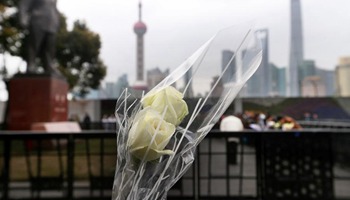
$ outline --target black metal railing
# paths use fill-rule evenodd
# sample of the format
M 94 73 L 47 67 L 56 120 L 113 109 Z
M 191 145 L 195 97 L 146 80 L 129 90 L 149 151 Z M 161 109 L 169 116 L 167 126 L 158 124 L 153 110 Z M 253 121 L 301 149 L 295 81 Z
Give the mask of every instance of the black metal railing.
M 197 157 L 194 164 L 177 184 L 168 192 L 168 199 L 350 199 L 350 129 L 325 131 L 315 130 L 288 132 L 226 132 L 212 131 L 200 144 L 197 151 Z M 80 133 L 5 132 L 0 132 L 0 199 L 110 199 L 114 173 L 116 150 L 116 136 L 114 131 L 85 131 Z

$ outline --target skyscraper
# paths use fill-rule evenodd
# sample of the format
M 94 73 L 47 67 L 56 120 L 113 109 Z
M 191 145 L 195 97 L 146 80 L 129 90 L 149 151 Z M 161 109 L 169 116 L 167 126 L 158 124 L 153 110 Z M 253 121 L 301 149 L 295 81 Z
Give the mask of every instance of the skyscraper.
M 315 76 L 316 74 L 316 68 L 315 61 L 313 60 L 304 60 L 299 66 L 299 71 L 298 75 L 300 82 L 303 82 L 305 78 L 309 77 L 310 76 Z
M 271 95 L 271 85 L 272 79 L 270 67 L 269 62 L 269 47 L 268 42 L 269 38 L 269 34 L 267 29 L 261 29 L 256 31 L 256 35 L 259 39 L 261 42 L 263 51 L 263 55 L 261 63 L 259 67 L 250 79 L 248 80 L 246 89 L 244 95 L 247 97 L 265 97 Z M 245 63 L 246 62 L 250 60 L 244 60 L 241 62 Z
M 285 79 L 286 75 L 286 67 L 283 67 L 278 69 L 278 79 L 277 83 L 278 87 L 278 95 L 281 96 L 286 96 L 286 77 Z
M 269 96 L 275 96 L 279 95 L 279 69 L 275 64 L 271 63 L 269 64 L 271 79 L 270 87 L 271 86 L 269 94 L 271 95 Z
M 222 78 L 222 83 L 225 84 L 231 81 L 235 81 L 236 79 L 237 78 L 233 76 L 236 76 L 236 64 L 235 57 L 232 56 L 234 56 L 234 52 L 229 50 L 223 50 L 222 53 L 222 71 L 224 71 L 226 67 L 228 67 L 227 68 Z
M 136 83 L 135 83 L 133 88 L 139 90 L 147 90 L 147 86 L 144 80 L 144 41 L 143 37 L 147 30 L 146 24 L 142 22 L 142 5 L 140 0 L 139 5 L 139 18 L 138 22 L 135 23 L 134 27 L 134 31 L 137 37 L 137 54 L 136 59 L 137 57 L 136 64 L 137 62 L 136 73 Z
M 262 97 L 262 91 L 261 87 L 263 84 L 263 70 L 259 67 L 249 80 L 247 81 L 246 86 L 243 93 L 240 94 L 245 97 Z M 250 55 L 249 50 L 249 49 L 247 50 L 243 50 L 241 56 L 242 62 L 242 66 L 246 66 L 249 65 L 250 57 L 246 57 Z
M 324 69 L 316 68 L 316 75 L 322 77 L 320 78 L 324 81 L 326 93 L 326 96 L 334 96 L 336 94 L 335 75 L 335 71 L 333 70 L 328 70 Z
M 163 72 L 157 67 L 149 70 L 147 70 L 147 85 L 149 88 L 153 88 L 154 87 L 158 84 L 165 78 L 169 75 L 169 69 L 165 70 Z
M 349 97 L 350 95 L 350 78 L 349 80 L 350 74 L 350 57 L 343 57 L 339 59 L 339 64 L 336 68 L 336 77 L 337 91 L 337 95 L 343 97 Z
M 287 78 L 287 86 L 288 96 L 299 96 L 300 94 L 300 86 L 301 80 L 299 80 L 298 73 L 298 69 L 304 58 L 303 57 L 303 41 L 302 28 L 301 5 L 300 0 L 291 0 L 291 28 L 290 53 L 289 68 Z
M 263 96 L 269 96 L 271 91 L 271 83 L 272 81 L 271 76 L 271 72 L 269 60 L 269 33 L 268 29 L 259 29 L 261 30 L 257 30 L 256 34 L 261 41 L 262 43 L 263 55 L 261 63 L 259 68 L 257 69 L 262 71 L 260 73 L 262 76 L 260 82 L 260 95 Z

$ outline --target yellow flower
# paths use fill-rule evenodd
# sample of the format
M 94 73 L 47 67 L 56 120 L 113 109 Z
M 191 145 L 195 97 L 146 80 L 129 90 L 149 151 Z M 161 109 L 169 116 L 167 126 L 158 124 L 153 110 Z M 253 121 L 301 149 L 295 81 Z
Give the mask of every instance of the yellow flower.
M 183 94 L 175 89 L 174 87 L 170 86 L 169 86 L 157 92 L 152 92 L 146 95 L 141 101 L 144 108 L 149 106 L 156 110 L 161 114 L 163 113 L 166 107 L 168 107 L 167 108 L 164 119 L 166 121 L 175 125 L 179 125 L 184 118 L 188 113 L 188 108 L 186 103 L 183 99 Z
M 127 143 L 131 153 L 133 155 L 141 160 L 145 157 L 145 161 L 151 161 L 157 159 L 163 155 L 169 155 L 173 153 L 173 151 L 164 149 L 169 142 L 171 137 L 175 131 L 175 127 L 174 125 L 163 120 L 161 115 L 155 110 L 150 107 L 147 107 L 139 112 L 135 117 L 134 122 L 129 132 L 129 137 Z M 153 136 L 154 140 L 152 141 Z

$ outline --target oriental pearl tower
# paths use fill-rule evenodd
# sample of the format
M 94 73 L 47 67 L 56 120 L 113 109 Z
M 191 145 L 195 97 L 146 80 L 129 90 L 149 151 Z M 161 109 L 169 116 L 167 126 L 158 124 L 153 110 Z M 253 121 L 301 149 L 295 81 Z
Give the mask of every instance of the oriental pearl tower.
M 136 22 L 133 28 L 135 33 L 137 37 L 137 57 L 136 64 L 137 62 L 136 73 L 136 81 L 133 87 L 133 89 L 138 90 L 143 90 L 147 91 L 147 85 L 145 81 L 144 80 L 144 41 L 143 37 L 147 30 L 146 24 L 142 22 L 142 5 L 140 0 L 139 5 L 139 18 L 138 22 Z

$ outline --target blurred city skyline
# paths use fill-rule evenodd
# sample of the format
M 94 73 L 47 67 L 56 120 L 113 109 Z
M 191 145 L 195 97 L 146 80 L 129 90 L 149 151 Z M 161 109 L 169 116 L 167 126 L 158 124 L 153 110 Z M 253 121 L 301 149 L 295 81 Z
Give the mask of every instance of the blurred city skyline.
M 214 34 L 221 29 L 233 25 L 250 21 L 255 21 L 255 29 L 267 29 L 269 33 L 269 61 L 278 67 L 288 67 L 289 63 L 290 39 L 290 0 L 219 0 L 143 0 L 143 19 L 148 29 L 144 37 L 145 43 L 145 72 L 158 67 L 162 70 L 168 69 L 173 70 L 179 65 Z M 107 74 L 104 83 L 117 81 L 120 76 L 127 73 L 130 86 L 134 83 L 136 72 L 136 36 L 132 29 L 138 18 L 138 0 L 124 1 L 104 0 L 96 4 L 96 0 L 58 0 L 58 8 L 67 18 L 68 27 L 72 27 L 73 22 L 77 20 L 84 20 L 90 29 L 100 35 L 102 43 L 101 56 L 108 68 Z M 350 4 L 349 0 L 323 0 L 322 2 L 315 0 L 301 0 L 304 44 L 304 58 L 308 60 L 314 60 L 317 67 L 323 69 L 334 70 L 340 57 L 350 56 L 350 47 L 345 44 L 350 44 L 350 27 L 344 26 L 350 22 L 350 14 L 346 11 Z M 13 59 L 14 66 L 18 66 L 22 62 Z
M 290 0 L 266 0 L 262 1 L 254 0 L 247 1 L 243 0 L 207 0 L 203 1 L 195 0 L 188 1 L 180 0 L 143 0 L 143 19 L 148 29 L 144 37 L 145 41 L 145 71 L 158 67 L 162 69 L 168 68 L 172 70 L 180 64 L 207 40 L 219 30 L 229 26 L 253 20 L 256 24 L 255 29 L 267 28 L 269 32 L 270 62 L 279 67 L 287 67 L 289 62 L 290 38 Z M 128 75 L 130 85 L 135 81 L 136 59 L 136 36 L 132 29 L 138 18 L 137 6 L 138 0 L 126 1 L 105 0 L 96 5 L 93 0 L 77 0 L 73 1 L 58 0 L 58 9 L 67 16 L 69 27 L 76 19 L 85 20 L 88 26 L 94 31 L 100 34 L 102 41 L 101 57 L 108 67 L 108 74 L 104 81 L 116 81 L 118 77 L 125 73 Z M 350 14 L 345 9 L 350 6 L 350 1 L 342 0 L 327 0 L 321 1 L 311 0 L 305 1 L 301 0 L 305 59 L 315 60 L 316 66 L 320 68 L 334 70 L 338 62 L 339 57 L 350 55 L 350 47 L 344 44 L 350 43 L 350 29 L 343 25 L 350 22 Z

